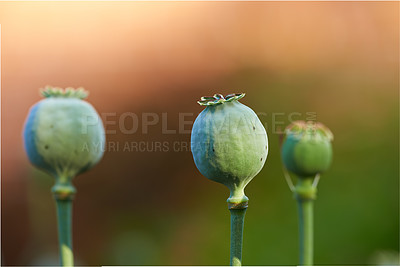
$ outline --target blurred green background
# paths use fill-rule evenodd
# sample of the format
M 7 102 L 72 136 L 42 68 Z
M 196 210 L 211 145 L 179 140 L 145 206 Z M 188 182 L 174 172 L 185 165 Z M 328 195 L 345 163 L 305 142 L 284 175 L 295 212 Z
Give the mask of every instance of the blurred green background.
M 103 159 L 97 167 L 73 180 L 78 192 L 74 201 L 73 234 L 76 263 L 80 265 L 225 265 L 229 263 L 229 214 L 226 202 L 228 189 L 203 177 L 195 167 L 191 153 L 184 147 L 189 145 L 191 124 L 202 109 L 196 102 L 201 96 L 219 93 L 245 92 L 246 96 L 241 102 L 255 109 L 269 134 L 270 150 L 265 167 L 245 189 L 250 201 L 245 223 L 243 261 L 244 265 L 297 265 L 298 243 L 296 203 L 283 178 L 277 132 L 295 119 L 317 118 L 334 132 L 334 160 L 330 171 L 321 177 L 315 209 L 315 265 L 356 265 L 398 263 L 399 245 L 399 2 L 78 2 L 0 2 L 2 85 L 2 196 L 1 217 L 2 265 L 54 265 L 58 263 L 55 205 L 50 192 L 53 180 L 30 165 L 24 153 L 21 134 L 25 118 L 31 105 L 40 100 L 38 89 L 46 85 L 84 87 L 90 91 L 89 100 L 107 122 L 106 129 L 116 132 L 107 134 L 107 148 Z M 160 122 L 148 128 L 148 133 L 143 133 L 140 120 L 137 134 L 123 134 L 118 121 L 125 112 L 158 114 Z M 186 113 L 186 133 L 163 134 L 162 113 L 167 114 L 167 129 L 179 130 L 179 114 Z M 122 149 L 132 142 L 145 142 L 144 151 Z M 165 151 L 151 151 L 156 142 L 162 142 Z M 132 127 L 127 119 L 126 128 Z

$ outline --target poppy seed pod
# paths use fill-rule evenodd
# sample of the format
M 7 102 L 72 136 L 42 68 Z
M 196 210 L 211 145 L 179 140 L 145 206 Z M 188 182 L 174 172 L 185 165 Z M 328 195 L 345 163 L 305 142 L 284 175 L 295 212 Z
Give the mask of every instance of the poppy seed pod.
M 315 176 L 316 174 L 325 172 L 330 167 L 332 159 L 332 149 L 331 142 L 333 139 L 333 134 L 327 127 L 320 123 L 316 122 L 295 121 L 285 129 L 285 135 L 281 149 L 282 160 L 286 169 L 297 175 L 298 177 L 303 178 Z
M 244 188 L 261 170 L 266 160 L 268 152 L 268 140 L 266 132 L 261 122 L 253 110 L 237 101 L 242 98 L 246 94 L 230 94 L 224 98 L 221 94 L 217 94 L 212 97 L 202 97 L 198 103 L 206 107 L 199 115 L 196 119 L 193 125 L 191 137 L 191 148 L 195 164 L 200 172 L 209 179 L 225 185 L 229 188 L 230 192 L 228 203 L 233 204 L 247 203 L 248 199 L 244 193 Z
M 76 89 L 68 88 L 64 91 L 59 88 L 54 88 L 48 87 L 41 92 L 45 98 L 34 105 L 30 110 L 26 120 L 23 134 L 25 149 L 29 159 L 32 164 L 57 178 L 64 179 L 69 179 L 93 167 L 102 158 L 105 139 L 104 128 L 101 119 L 92 105 L 82 99 L 87 97 L 87 92 L 82 89 Z

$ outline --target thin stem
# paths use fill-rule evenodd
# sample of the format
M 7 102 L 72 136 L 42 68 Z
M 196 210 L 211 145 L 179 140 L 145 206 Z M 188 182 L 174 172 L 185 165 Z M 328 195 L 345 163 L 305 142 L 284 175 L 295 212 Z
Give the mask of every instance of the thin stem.
M 299 224 L 299 237 L 300 265 L 313 265 L 313 200 L 302 200 L 298 199 Z
M 73 254 L 72 247 L 72 205 L 72 199 L 56 199 L 57 212 L 58 222 L 59 249 L 60 249 L 60 264 L 63 266 L 73 266 L 74 264 Z
M 72 177 L 56 177 L 56 182 L 52 189 L 56 202 L 57 209 L 58 227 L 59 246 L 60 256 L 60 262 L 61 266 L 68 266 L 70 267 L 74 265 L 73 253 L 72 246 L 72 201 L 76 191 L 74 187 L 71 182 Z
M 242 251 L 243 235 L 244 221 L 245 215 L 247 208 L 241 208 L 237 209 L 230 209 L 231 217 L 231 233 L 230 256 L 230 265 L 233 266 L 241 266 L 242 264 Z
M 283 171 L 284 177 L 288 185 L 290 190 L 293 192 L 295 191 L 295 187 L 286 168 L 284 167 L 283 166 Z
M 298 205 L 299 227 L 299 251 L 300 265 L 313 265 L 313 202 L 316 197 L 316 193 L 317 189 L 314 187 L 312 178 L 308 178 L 300 177 L 297 184 L 295 188 L 295 192 Z
M 318 172 L 315 177 L 312 185 L 314 188 L 317 187 L 318 184 L 320 179 L 320 175 Z

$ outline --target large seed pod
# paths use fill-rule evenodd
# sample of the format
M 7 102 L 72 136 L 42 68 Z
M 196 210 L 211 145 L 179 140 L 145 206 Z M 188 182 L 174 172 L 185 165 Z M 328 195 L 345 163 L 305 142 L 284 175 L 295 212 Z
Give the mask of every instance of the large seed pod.
M 320 123 L 300 121 L 295 121 L 285 129 L 285 137 L 281 148 L 282 154 L 282 160 L 286 168 L 301 178 L 315 176 L 316 174 L 325 172 L 331 164 L 332 158 L 332 147 L 331 142 L 333 139 L 333 134 L 327 127 Z
M 244 188 L 261 170 L 266 160 L 268 152 L 268 139 L 265 129 L 257 116 L 253 110 L 237 101 L 245 95 L 243 94 L 234 94 L 224 97 L 221 95 L 214 95 L 214 97 L 203 97 L 198 103 L 206 107 L 195 120 L 192 130 L 191 139 L 191 148 L 195 163 L 200 172 L 209 179 L 225 185 L 229 188 L 231 195 L 227 202 L 234 203 L 242 203 L 248 200 L 244 193 Z
M 71 178 L 93 167 L 101 158 L 103 154 L 105 142 L 105 137 L 104 128 L 101 119 L 92 105 L 87 102 L 82 100 L 87 96 L 87 92 L 82 89 L 75 90 L 69 87 L 64 91 L 58 88 L 48 88 L 41 93 L 45 98 L 34 105 L 30 110 L 26 120 L 23 134 L 25 149 L 31 163 L 37 167 L 56 177 Z

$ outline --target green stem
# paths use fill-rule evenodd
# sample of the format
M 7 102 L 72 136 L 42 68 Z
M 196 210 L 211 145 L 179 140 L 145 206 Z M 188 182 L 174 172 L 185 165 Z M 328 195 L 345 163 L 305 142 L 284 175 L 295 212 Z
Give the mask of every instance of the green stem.
M 241 208 L 237 209 L 230 209 L 231 217 L 231 233 L 230 256 L 230 265 L 233 266 L 241 266 L 242 258 L 242 251 L 243 235 L 244 221 L 245 215 L 247 208 Z
M 72 199 L 56 199 L 57 210 L 58 224 L 59 247 L 60 251 L 60 264 L 63 266 L 73 266 L 74 264 L 73 254 L 72 247 L 72 230 L 71 232 L 72 224 Z
M 299 225 L 300 257 L 300 265 L 313 265 L 313 200 L 298 200 L 299 221 Z
M 74 265 L 73 253 L 72 246 L 72 201 L 76 191 L 74 187 L 71 182 L 71 178 L 67 177 L 57 177 L 56 182 L 52 189 L 56 202 L 57 209 L 58 227 L 59 250 L 60 252 L 60 262 L 61 266 L 68 266 L 70 267 Z
M 299 252 L 300 265 L 313 265 L 313 203 L 316 196 L 316 188 L 312 186 L 312 179 L 304 178 L 300 178 L 296 186 L 295 191 L 298 205 L 299 227 Z

